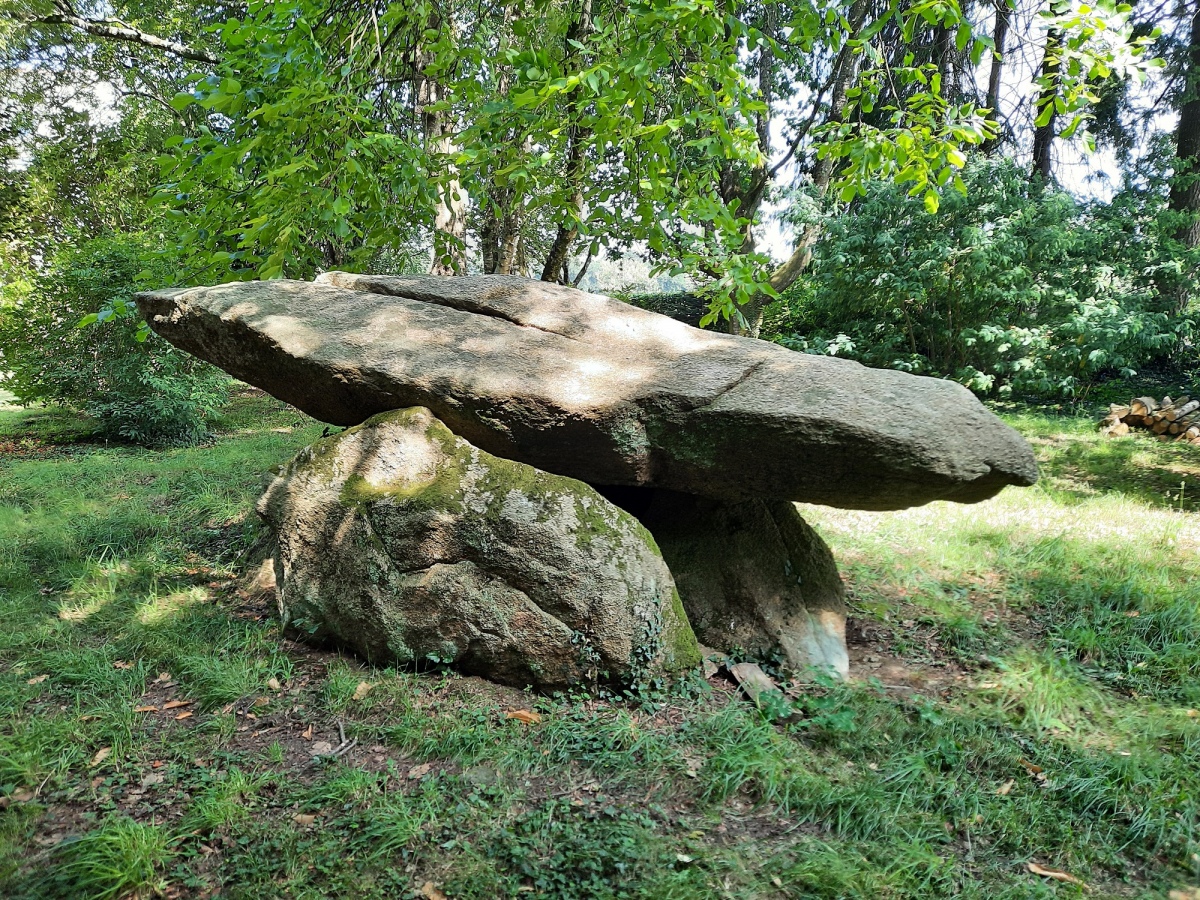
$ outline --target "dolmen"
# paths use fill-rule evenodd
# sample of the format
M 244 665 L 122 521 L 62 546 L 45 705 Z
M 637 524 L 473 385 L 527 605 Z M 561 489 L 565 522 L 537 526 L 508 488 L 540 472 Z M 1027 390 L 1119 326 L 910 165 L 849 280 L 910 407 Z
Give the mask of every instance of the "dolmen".
M 797 673 L 819 668 L 846 675 L 845 591 L 828 546 L 801 517 L 796 501 L 865 510 L 895 510 L 941 499 L 972 504 L 1010 485 L 1032 485 L 1039 474 L 1028 444 L 957 383 L 790 351 L 771 343 L 699 329 L 604 296 L 512 276 L 370 276 L 330 272 L 310 282 L 279 280 L 143 293 L 136 300 L 150 327 L 173 344 L 331 425 L 349 427 L 304 449 L 274 476 L 256 509 L 274 533 L 277 597 L 284 622 L 315 640 L 339 644 L 378 664 L 444 664 L 503 683 L 553 690 L 578 684 L 635 685 L 698 666 L 702 645 L 780 662 Z

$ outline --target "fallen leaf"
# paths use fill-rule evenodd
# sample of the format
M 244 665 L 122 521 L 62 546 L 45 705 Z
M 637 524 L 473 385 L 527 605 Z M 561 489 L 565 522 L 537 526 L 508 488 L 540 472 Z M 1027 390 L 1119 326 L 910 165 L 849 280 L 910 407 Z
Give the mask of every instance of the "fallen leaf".
M 524 724 L 531 725 L 540 723 L 542 717 L 537 712 L 530 710 L 523 709 L 506 712 L 506 719 L 510 719 L 518 721 Z
M 259 697 L 255 699 L 252 705 L 259 708 L 267 706 L 270 702 L 269 698 L 263 697 Z
M 35 795 L 34 791 L 24 787 L 15 789 L 10 796 L 14 802 L 25 803 L 34 799 Z
M 1140 617 L 1140 611 L 1136 610 L 1130 610 L 1125 613 L 1125 617 L 1134 618 Z
M 772 884 L 779 888 L 783 888 L 783 882 L 778 876 L 774 876 L 771 880 Z
M 364 681 L 358 684 L 353 694 L 352 699 L 355 701 L 362 701 L 370 693 L 374 686 L 374 685 Z
M 1031 873 L 1058 881 L 1079 886 L 1086 890 L 1090 890 L 1089 886 L 1079 878 L 1061 870 L 1045 867 L 1033 862 L 1028 862 L 1027 867 Z
M 148 712 L 154 712 L 158 711 L 158 707 L 151 705 L 143 706 L 135 707 L 134 711 L 139 713 Z
M 171 675 L 166 672 L 161 672 L 155 680 L 155 683 L 163 683 L 171 680 Z
M 141 782 L 141 786 L 143 789 L 164 783 L 164 775 L 153 773 L 145 776 Z
M 152 768 L 156 769 L 162 767 L 165 763 L 161 760 L 153 760 L 151 764 Z
M 98 765 L 108 758 L 112 751 L 112 747 L 103 747 L 97 751 L 91 761 L 90 765 L 94 767 Z
M 131 669 L 133 667 L 133 663 L 126 661 L 118 660 L 113 663 L 113 668 L 123 670 Z
M 194 700 L 176 700 L 165 703 L 162 708 L 164 711 L 188 706 L 194 703 Z
M 47 674 L 43 674 L 38 676 L 31 678 L 27 680 L 27 684 L 32 685 L 36 685 L 46 681 L 49 676 Z
M 1043 768 L 1035 764 L 1031 763 L 1023 758 L 1018 761 L 1030 774 L 1037 775 L 1044 772 Z
M 281 684 L 276 678 L 272 677 L 267 681 L 267 687 L 271 690 L 276 691 L 280 691 L 282 688 Z
M 427 764 L 424 764 L 413 767 L 407 774 L 408 779 L 416 779 L 426 776 L 431 770 L 431 765 Z
M 443 892 L 431 881 L 427 881 L 418 889 L 418 894 L 426 900 L 448 900 L 447 895 Z
M 676 861 L 682 864 L 689 864 L 694 861 L 694 857 L 686 854 L 678 853 L 676 855 Z
M 96 720 L 100 717 L 96 715 L 87 714 L 79 716 L 79 721 L 84 722 Z
M 995 791 L 996 795 L 1004 796 L 1008 795 L 1012 789 L 1015 783 L 1015 779 L 1010 779 Z
M 304 740 L 309 741 L 313 740 L 314 731 L 313 726 L 309 725 L 307 729 L 303 732 L 301 736 Z
M 175 716 L 175 720 L 181 720 L 189 718 L 195 714 L 191 711 L 185 711 Z
M 297 814 L 293 817 L 293 821 L 297 824 L 303 826 L 311 826 L 317 821 L 317 817 L 315 815 L 307 814 Z

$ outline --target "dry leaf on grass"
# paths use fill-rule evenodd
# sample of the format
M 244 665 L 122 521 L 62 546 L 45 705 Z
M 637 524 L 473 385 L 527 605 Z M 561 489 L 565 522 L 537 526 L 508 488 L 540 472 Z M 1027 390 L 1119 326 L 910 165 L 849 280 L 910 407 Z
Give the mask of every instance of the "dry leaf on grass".
M 162 708 L 164 711 L 188 706 L 194 703 L 194 700 L 177 700 L 173 701 L 170 701 L 164 704 Z
M 313 739 L 314 731 L 313 726 L 309 725 L 308 727 L 301 735 L 302 738 L 307 741 L 311 741 Z
M 1044 867 L 1034 862 L 1028 862 L 1027 867 L 1031 873 L 1065 883 L 1076 885 L 1090 891 L 1089 886 L 1082 880 L 1075 876 L 1062 870 Z
M 126 661 L 118 660 L 113 663 L 113 669 L 125 670 L 133 668 L 133 663 Z
M 164 683 L 170 681 L 171 677 L 170 673 L 166 672 L 161 672 L 154 681 L 154 683 Z
M 36 685 L 46 681 L 49 676 L 47 674 L 43 674 L 38 676 L 31 678 L 27 680 L 27 684 L 32 685 Z
M 173 717 L 177 720 L 181 720 L 189 718 L 195 714 L 191 711 L 185 711 Z
M 354 692 L 352 699 L 355 701 L 362 701 L 370 693 L 374 686 L 373 684 L 364 681 L 359 683 Z
M 448 900 L 447 895 L 443 892 L 431 881 L 427 881 L 418 889 L 418 894 L 426 900 Z
M 1024 767 L 1029 772 L 1034 775 L 1040 774 L 1044 772 L 1043 768 L 1022 758 L 1019 761 L 1020 765 Z
M 1010 793 L 1015 783 L 1015 779 L 1009 779 L 995 791 L 996 795 L 1005 796 Z
M 307 827 L 313 825 L 317 821 L 317 817 L 315 815 L 307 814 L 296 814 L 293 818 L 293 820 L 296 824 Z
M 101 747 L 96 753 L 92 759 L 90 764 L 93 768 L 98 765 L 108 758 L 112 751 L 112 747 Z
M 269 698 L 263 697 L 259 697 L 254 700 L 252 707 L 263 707 L 268 706 L 270 702 Z
M 134 711 L 139 713 L 148 712 L 154 712 L 158 711 L 158 707 L 151 705 L 144 706 L 135 707 Z
M 281 684 L 276 678 L 272 677 L 267 681 L 267 687 L 271 690 L 275 691 L 279 691 L 283 688 Z
M 522 709 L 506 712 L 506 719 L 512 719 L 528 725 L 540 723 L 541 719 L 540 714 L 531 710 Z
M 407 774 L 408 779 L 416 779 L 426 776 L 431 770 L 431 765 L 427 764 L 424 764 L 413 767 Z

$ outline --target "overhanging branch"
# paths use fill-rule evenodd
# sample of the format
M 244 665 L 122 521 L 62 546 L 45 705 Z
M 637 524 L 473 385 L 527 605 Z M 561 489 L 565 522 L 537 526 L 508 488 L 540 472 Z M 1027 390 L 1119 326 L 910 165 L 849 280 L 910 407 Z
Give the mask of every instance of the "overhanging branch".
M 106 19 L 92 19 L 70 14 L 52 14 L 27 21 L 32 25 L 67 26 L 97 37 L 140 45 L 162 51 L 183 59 L 211 64 L 216 64 L 220 60 L 206 51 L 140 31 L 116 20 Z

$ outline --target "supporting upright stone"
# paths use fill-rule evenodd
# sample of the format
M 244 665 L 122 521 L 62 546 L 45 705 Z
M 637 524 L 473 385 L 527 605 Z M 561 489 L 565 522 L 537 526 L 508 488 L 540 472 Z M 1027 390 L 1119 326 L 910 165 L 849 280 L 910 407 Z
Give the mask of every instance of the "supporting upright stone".
M 794 671 L 812 667 L 845 676 L 849 665 L 845 639 L 845 591 L 829 547 L 790 502 L 759 500 L 731 503 L 663 490 L 601 487 L 601 492 L 636 516 L 653 535 L 673 575 L 690 622 L 701 643 L 727 651 L 737 647 L 758 658 L 776 657 Z

